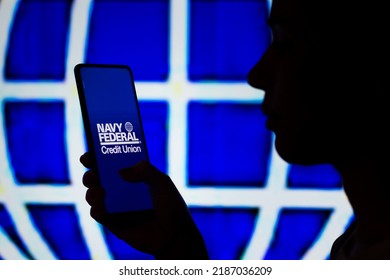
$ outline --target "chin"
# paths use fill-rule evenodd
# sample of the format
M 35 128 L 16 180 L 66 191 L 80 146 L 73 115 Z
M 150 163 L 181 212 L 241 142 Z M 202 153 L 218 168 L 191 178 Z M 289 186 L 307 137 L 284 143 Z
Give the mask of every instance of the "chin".
M 294 144 L 290 140 L 287 145 L 285 141 L 281 141 L 276 138 L 275 143 L 275 147 L 277 152 L 282 159 L 287 162 L 291 164 L 308 165 L 312 165 L 326 163 L 328 162 L 326 153 L 322 150 L 317 148 L 313 148 L 313 146 L 306 143 L 300 142 L 298 144 Z

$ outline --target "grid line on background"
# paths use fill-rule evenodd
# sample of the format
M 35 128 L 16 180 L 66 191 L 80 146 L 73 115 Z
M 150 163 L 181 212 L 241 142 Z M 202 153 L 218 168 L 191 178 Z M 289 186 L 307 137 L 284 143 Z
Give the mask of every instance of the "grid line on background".
M 264 93 L 258 90 L 253 89 L 243 82 L 231 83 L 203 82 L 191 82 L 188 78 L 188 40 L 190 1 L 180 0 L 171 0 L 170 5 L 169 74 L 167 82 L 136 82 L 137 93 L 140 101 L 165 101 L 168 105 L 168 124 L 167 171 L 190 207 L 258 208 L 258 213 L 251 238 L 242 255 L 243 259 L 263 259 L 273 239 L 281 210 L 285 208 L 306 209 L 332 209 L 331 214 L 319 236 L 303 257 L 307 259 L 323 259 L 328 256 L 331 243 L 344 229 L 353 215 L 342 189 L 323 190 L 293 189 L 287 188 L 288 165 L 271 148 L 270 171 L 264 187 L 259 189 L 248 186 L 204 186 L 197 188 L 189 187 L 187 177 L 188 141 L 188 104 L 192 101 L 227 101 L 239 104 L 261 104 Z M 79 163 L 79 156 L 85 151 L 83 130 L 73 72 L 74 65 L 85 61 L 86 39 L 90 21 L 92 0 L 75 0 L 72 5 L 70 21 L 70 31 L 64 81 L 52 82 L 11 82 L 0 78 L 0 131 L 5 134 L 4 101 L 11 98 L 18 100 L 30 99 L 49 100 L 63 100 L 65 105 L 66 136 L 70 184 L 62 188 L 58 188 L 51 184 L 46 184 L 18 187 L 13 175 L 5 137 L 0 139 L 0 204 L 3 204 L 10 214 L 18 232 L 34 259 L 53 259 L 57 257 L 36 229 L 29 215 L 27 206 L 34 203 L 75 205 L 82 233 L 92 259 L 112 259 L 113 256 L 107 246 L 102 228 L 90 218 L 88 206 L 84 199 L 85 190 L 81 183 L 84 170 Z M 0 51 L 0 69 L 5 69 L 6 49 L 9 31 L 14 15 L 19 1 L 15 0 L 6 0 L 0 2 Z M 13 242 L 0 225 L 0 256 L 6 259 L 18 259 L 29 258 Z

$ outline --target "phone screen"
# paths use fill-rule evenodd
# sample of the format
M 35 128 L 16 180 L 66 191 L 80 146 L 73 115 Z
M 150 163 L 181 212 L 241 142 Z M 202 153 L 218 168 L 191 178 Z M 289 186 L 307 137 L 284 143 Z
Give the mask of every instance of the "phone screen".
M 112 213 L 147 210 L 152 209 L 152 203 L 147 185 L 143 183 L 132 183 L 124 181 L 119 174 L 119 170 L 133 165 L 143 160 L 148 160 L 147 148 L 144 135 L 132 73 L 129 67 L 118 65 L 96 65 L 80 64 L 75 67 L 75 74 L 89 150 L 95 156 L 101 185 L 106 190 L 105 203 L 107 212 Z

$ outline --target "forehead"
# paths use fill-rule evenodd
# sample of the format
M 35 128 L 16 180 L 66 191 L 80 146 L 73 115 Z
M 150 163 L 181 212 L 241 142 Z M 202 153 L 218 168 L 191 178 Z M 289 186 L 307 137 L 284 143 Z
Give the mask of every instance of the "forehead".
M 336 5 L 330 1 L 324 0 L 273 0 L 271 8 L 270 16 L 268 20 L 271 26 L 275 24 L 286 27 L 290 30 L 300 31 L 309 33 L 327 30 L 333 30 L 335 26 L 343 25 L 346 18 L 344 13 L 345 9 L 340 9 L 341 6 L 345 6 L 344 0 L 340 0 L 341 2 Z

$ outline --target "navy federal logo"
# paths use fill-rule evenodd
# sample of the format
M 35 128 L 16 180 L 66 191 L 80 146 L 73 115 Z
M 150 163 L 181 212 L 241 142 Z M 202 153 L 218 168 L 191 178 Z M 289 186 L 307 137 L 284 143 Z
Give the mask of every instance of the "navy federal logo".
M 110 154 L 133 153 L 138 153 L 142 152 L 141 142 L 135 132 L 132 123 L 128 121 L 124 123 L 97 123 L 96 125 L 102 154 Z

